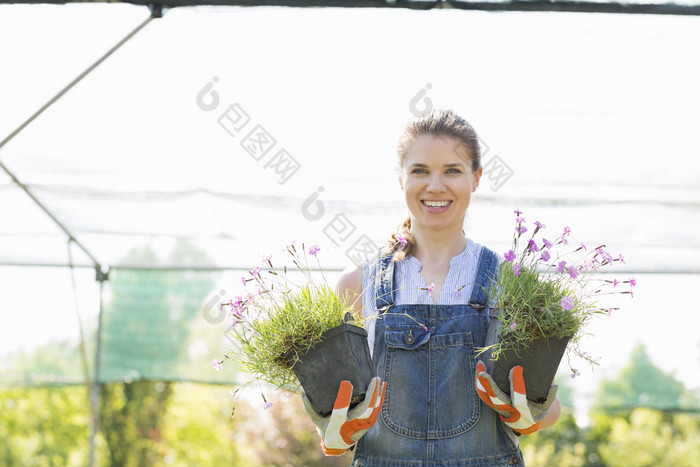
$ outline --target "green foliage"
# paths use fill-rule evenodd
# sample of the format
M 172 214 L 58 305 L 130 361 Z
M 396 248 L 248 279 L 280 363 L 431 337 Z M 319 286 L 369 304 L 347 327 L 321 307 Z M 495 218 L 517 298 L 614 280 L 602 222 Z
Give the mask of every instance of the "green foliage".
M 600 314 L 607 314 L 608 310 L 597 305 L 595 299 L 598 295 L 618 293 L 632 293 L 612 291 L 618 282 L 591 278 L 592 274 L 602 267 L 610 266 L 621 259 L 614 259 L 601 245 L 589 251 L 583 244 L 574 250 L 561 253 L 555 247 L 569 244 L 570 228 L 565 227 L 563 233 L 552 242 L 535 236 L 545 226 L 538 221 L 528 239 L 522 236 L 527 231 L 520 211 L 515 211 L 517 226 L 513 235 L 512 247 L 499 267 L 497 276 L 486 289 L 492 307 L 498 320 L 502 323 L 497 342 L 488 344 L 480 353 L 490 351 L 490 357 L 496 361 L 505 350 L 518 352 L 527 349 L 535 344 L 553 339 L 569 338 L 567 350 L 594 365 L 598 363 L 579 347 L 579 343 L 592 316 Z M 631 277 L 627 283 L 634 286 L 634 281 Z
M 87 463 L 88 415 L 87 392 L 85 387 L 48 387 L 27 389 L 8 389 L 0 391 L 0 437 L 3 441 L 0 451 L 0 465 L 9 467 L 42 466 L 83 466 Z
M 275 386 L 299 392 L 299 383 L 291 367 L 293 363 L 322 341 L 323 333 L 343 323 L 343 317 L 350 309 L 334 290 L 324 284 L 319 286 L 306 285 L 297 292 L 286 295 L 284 300 L 272 304 L 265 319 L 256 319 L 250 322 L 250 328 L 238 327 L 232 331 L 242 344 L 241 357 L 242 367 L 254 376 Z
M 639 345 L 632 351 L 629 364 L 622 369 L 617 379 L 602 381 L 594 409 L 598 411 L 607 411 L 628 412 L 639 405 L 663 410 L 674 409 L 698 409 L 698 402 L 694 395 L 685 389 L 684 385 L 670 374 L 655 366 L 651 360 L 644 346 Z
M 686 415 L 674 415 L 669 421 L 665 421 L 662 413 L 656 410 L 645 408 L 636 408 L 631 414 L 628 420 L 622 417 L 617 417 L 610 421 L 607 442 L 600 444 L 600 451 L 603 462 L 610 467 L 654 467 L 664 465 L 679 467 L 686 467 L 696 466 L 700 457 L 700 423 L 696 418 L 692 418 Z
M 311 349 L 321 343 L 323 334 L 333 328 L 343 324 L 346 313 L 350 320 L 350 324 L 355 324 L 352 309 L 324 279 L 319 284 L 315 281 L 308 265 L 305 245 L 301 245 L 303 258 L 292 243 L 284 251 L 289 254 L 296 274 L 301 274 L 302 281 L 297 283 L 290 279 L 286 264 L 282 269 L 274 270 L 271 257 L 264 258 L 263 266 L 270 266 L 267 270 L 257 266 L 250 274 L 251 278 L 242 280 L 258 285 L 258 294 L 248 293 L 247 297 L 239 297 L 223 305 L 228 307 L 235 324 L 229 334 L 234 342 L 234 349 L 226 354 L 225 358 L 234 360 L 251 375 L 244 387 L 260 381 L 297 393 L 301 393 L 301 386 L 291 366 Z M 309 254 L 314 256 L 318 263 L 318 246 L 309 248 Z M 215 360 L 214 365 L 220 365 L 223 361 Z
M 267 398 L 274 403 L 270 409 L 261 412 L 260 408 L 239 400 L 232 433 L 232 441 L 239 447 L 246 466 L 274 466 L 285 467 L 289 466 L 318 467 L 348 467 L 353 455 L 347 454 L 337 457 L 325 457 L 320 446 L 321 440 L 317 433 L 315 426 L 311 421 L 305 411 L 300 397 L 277 391 Z

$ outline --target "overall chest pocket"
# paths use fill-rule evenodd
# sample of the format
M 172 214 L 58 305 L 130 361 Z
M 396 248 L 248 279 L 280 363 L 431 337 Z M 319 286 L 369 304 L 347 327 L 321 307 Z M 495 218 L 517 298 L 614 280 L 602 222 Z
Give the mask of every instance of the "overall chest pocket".
M 392 431 L 411 438 L 430 439 L 449 438 L 466 432 L 478 422 L 480 405 L 474 386 L 475 359 L 473 338 L 471 332 L 440 334 L 431 329 L 425 330 L 418 326 L 387 327 L 385 331 L 386 356 L 384 377 L 388 385 L 382 412 L 383 421 Z

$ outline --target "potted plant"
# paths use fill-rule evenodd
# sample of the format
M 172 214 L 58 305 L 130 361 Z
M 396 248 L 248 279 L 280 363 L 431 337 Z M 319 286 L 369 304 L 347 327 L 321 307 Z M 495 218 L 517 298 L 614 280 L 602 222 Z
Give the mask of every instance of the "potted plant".
M 602 268 L 607 268 L 618 262 L 625 262 L 622 254 L 615 258 L 602 245 L 589 249 L 583 243 L 567 252 L 559 252 L 560 248 L 568 245 L 571 230 L 565 226 L 561 235 L 552 241 L 537 235 L 547 227 L 539 221 L 535 222 L 531 235 L 525 235 L 528 231 L 521 211 L 516 210 L 516 225 L 511 249 L 505 253 L 497 274 L 487 291 L 491 308 L 486 343 L 478 352 L 485 354 L 485 366 L 500 389 L 506 392 L 510 391 L 509 372 L 514 365 L 523 365 L 528 398 L 536 402 L 544 402 L 558 367 L 565 353 L 570 352 L 595 366 L 598 362 L 580 348 L 580 340 L 585 334 L 586 326 L 594 315 L 610 315 L 615 308 L 605 308 L 596 302 L 599 296 L 614 293 L 633 294 L 634 278 L 621 281 L 592 276 Z M 571 367 L 571 377 L 579 376 L 579 371 Z M 629 291 L 617 289 L 623 284 L 629 284 Z
M 223 357 L 240 363 L 241 368 L 250 374 L 251 378 L 244 386 L 261 381 L 300 394 L 303 389 L 315 410 L 323 415 L 331 414 L 341 380 L 349 380 L 353 386 L 353 405 L 364 400 L 364 392 L 374 375 L 369 352 L 366 332 L 345 301 L 323 280 L 319 282 L 314 279 L 307 262 L 307 254 L 318 259 L 319 246 L 313 246 L 307 250 L 302 243 L 302 257 L 293 242 L 283 250 L 300 274 L 295 278 L 285 265 L 281 270 L 274 269 L 270 256 L 263 258 L 263 263 L 241 278 L 244 287 L 256 286 L 257 290 L 220 305 L 229 310 L 228 316 L 234 321 L 230 336 L 236 347 Z M 216 370 L 222 369 L 223 360 L 215 359 L 213 365 Z M 239 388 L 233 393 L 234 399 L 240 395 Z M 262 394 L 266 409 L 270 405 Z

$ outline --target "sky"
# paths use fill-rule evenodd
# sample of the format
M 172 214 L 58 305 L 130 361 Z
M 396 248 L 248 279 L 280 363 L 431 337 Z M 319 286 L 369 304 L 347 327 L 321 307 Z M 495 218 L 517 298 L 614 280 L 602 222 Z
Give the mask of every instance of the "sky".
M 638 292 L 619 312 L 592 325 L 591 353 L 602 356 L 602 366 L 576 380 L 583 393 L 594 391 L 600 378 L 616 374 L 636 344 L 646 345 L 654 362 L 693 388 L 700 388 L 698 319 L 689 296 L 700 284 L 700 143 L 695 136 L 700 114 L 700 68 L 694 58 L 700 38 L 699 18 L 645 15 L 431 11 L 198 7 L 171 10 L 145 28 L 3 148 L 0 157 L 72 229 L 105 266 L 120 264 L 132 246 L 148 245 L 165 254 L 177 236 L 191 240 L 221 267 L 252 267 L 261 256 L 297 238 L 319 243 L 328 255 L 326 264 L 341 269 L 350 263 L 349 246 L 364 235 L 379 245 L 406 213 L 394 170 L 395 144 L 407 119 L 428 107 L 449 107 L 466 116 L 481 136 L 485 166 L 493 168 L 472 201 L 466 227 L 470 237 L 502 253 L 508 245 L 514 208 L 557 229 L 569 224 L 582 242 L 606 244 L 629 259 L 619 274 L 638 277 Z M 146 8 L 116 4 L 0 6 L 0 139 L 9 133 L 149 15 Z M 65 269 L 0 266 L 0 309 L 13 311 L 0 318 L 0 353 L 76 334 L 76 319 L 70 277 Z M 4 174 L 0 178 L 0 264 L 66 264 L 66 239 Z M 260 124 L 275 138 L 277 147 L 262 158 L 244 151 L 241 135 L 221 123 L 234 103 L 251 117 L 248 128 Z M 93 271 L 81 268 L 78 273 L 79 306 L 87 325 L 94 324 L 99 302 Z M 271 154 L 283 147 L 300 166 L 288 179 L 273 169 Z M 329 229 L 341 214 L 356 227 L 348 238 L 331 237 Z M 237 277 L 225 275 L 216 289 L 230 291 Z M 509 176 L 496 178 L 495 165 L 500 164 Z M 84 256 L 74 251 L 77 264 L 90 264 Z

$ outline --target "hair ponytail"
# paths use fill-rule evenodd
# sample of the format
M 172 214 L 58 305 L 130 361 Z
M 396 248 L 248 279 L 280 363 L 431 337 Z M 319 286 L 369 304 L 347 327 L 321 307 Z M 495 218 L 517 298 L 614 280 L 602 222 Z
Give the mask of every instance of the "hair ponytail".
M 398 227 L 396 232 L 392 234 L 386 245 L 387 252 L 392 253 L 393 251 L 393 261 L 400 261 L 410 256 L 415 248 L 415 240 L 411 233 L 411 216 L 409 215 Z

